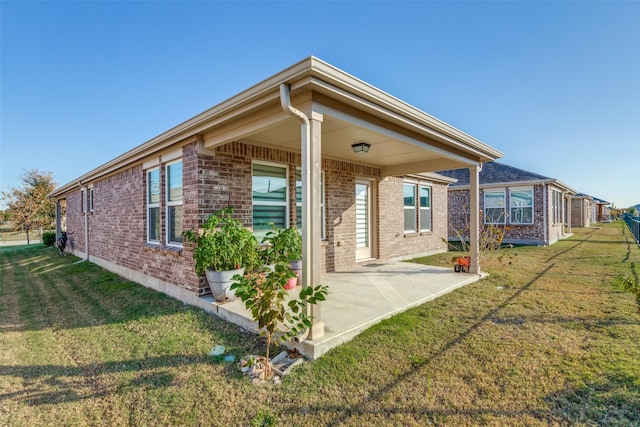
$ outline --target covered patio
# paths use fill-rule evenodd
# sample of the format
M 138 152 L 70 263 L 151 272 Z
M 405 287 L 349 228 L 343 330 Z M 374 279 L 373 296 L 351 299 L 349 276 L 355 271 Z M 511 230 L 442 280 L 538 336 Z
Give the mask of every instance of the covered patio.
M 339 159 L 371 168 L 375 180 L 417 174 L 423 174 L 446 169 L 464 167 L 470 170 L 469 228 L 470 232 L 470 273 L 480 274 L 479 255 L 479 220 L 478 179 L 483 162 L 492 162 L 503 155 L 500 151 L 315 57 L 309 57 L 188 122 L 191 131 L 197 131 L 201 152 L 215 154 L 216 148 L 236 141 L 300 153 L 301 163 L 302 287 L 317 286 L 323 278 L 320 257 L 322 245 L 322 159 Z M 335 248 L 358 262 L 379 258 L 375 239 L 376 211 L 367 207 L 364 225 L 360 231 L 368 237 L 365 247 L 342 246 L 342 242 L 333 242 Z M 326 342 L 324 335 L 333 336 L 337 327 L 325 323 L 334 321 L 318 307 L 310 306 L 308 312 L 314 320 L 307 339 L 313 343 Z M 364 184 L 368 193 L 372 185 Z M 207 122 L 213 115 L 216 120 Z M 366 200 L 376 199 L 367 195 Z
M 320 282 L 329 286 L 329 294 L 326 301 L 320 304 L 324 325 L 324 335 L 318 338 L 305 340 L 295 345 L 301 353 L 312 359 L 318 358 L 331 349 L 345 343 L 376 323 L 441 296 L 461 287 L 479 280 L 481 275 L 466 273 L 455 273 L 452 268 L 437 267 L 398 261 L 374 261 L 360 265 L 351 271 L 323 273 Z M 257 325 L 253 321 L 250 314 L 239 299 L 223 303 L 216 302 L 212 296 L 202 298 L 211 304 L 207 309 L 222 318 L 246 329 L 257 332 Z M 299 286 L 295 291 L 291 291 L 295 296 L 300 291 Z

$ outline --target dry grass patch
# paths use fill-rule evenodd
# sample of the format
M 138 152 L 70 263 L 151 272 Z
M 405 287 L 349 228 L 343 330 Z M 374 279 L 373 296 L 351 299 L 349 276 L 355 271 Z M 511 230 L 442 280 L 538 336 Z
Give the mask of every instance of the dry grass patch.
M 264 352 L 263 341 L 201 311 L 117 277 L 89 263 L 74 264 L 75 257 L 58 258 L 55 249 L 35 248 L 0 249 L 3 277 L 0 294 L 0 425 L 403 425 L 640 425 L 640 315 L 632 295 L 625 293 L 615 279 L 623 273 L 637 278 L 640 250 L 628 242 L 620 223 L 597 229 L 576 229 L 574 237 L 543 248 L 518 247 L 515 265 L 506 267 L 493 258 L 484 267 L 492 276 L 380 323 L 314 362 L 295 369 L 280 386 L 252 387 L 233 366 L 215 362 L 206 354 L 213 345 L 223 344 L 236 356 Z M 422 260 L 431 264 L 449 265 L 451 253 Z

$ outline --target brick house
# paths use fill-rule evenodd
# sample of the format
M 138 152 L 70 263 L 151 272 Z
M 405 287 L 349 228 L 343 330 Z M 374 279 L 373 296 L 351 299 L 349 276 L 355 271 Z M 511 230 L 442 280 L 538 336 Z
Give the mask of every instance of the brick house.
M 532 245 L 549 245 L 571 234 L 571 214 L 569 209 L 571 196 L 576 194 L 575 190 L 557 180 L 497 162 L 483 164 L 480 174 L 480 207 L 484 224 L 505 225 L 505 243 Z M 456 239 L 456 230 L 464 230 L 468 223 L 469 209 L 469 173 L 467 169 L 457 169 L 437 172 L 441 174 L 458 180 L 450 185 L 448 192 L 448 209 L 449 239 Z
M 589 227 L 594 222 L 603 222 L 611 220 L 611 203 L 584 193 L 577 193 L 572 199 L 571 205 L 572 215 L 572 226 L 577 227 Z
M 297 223 L 303 234 L 303 286 L 318 285 L 320 272 L 347 270 L 368 259 L 401 259 L 447 250 L 441 240 L 447 233 L 447 186 L 454 181 L 432 171 L 453 167 L 466 167 L 476 174 L 480 164 L 502 156 L 499 151 L 350 75 L 314 57 L 308 58 L 173 128 L 51 192 L 57 202 L 58 231 L 65 222 L 73 253 L 130 279 L 207 310 L 216 312 L 202 297 L 210 292 L 205 280 L 195 274 L 191 246 L 182 242 L 181 231 L 196 228 L 213 212 L 231 204 L 235 216 L 261 237 L 271 221 L 282 227 Z M 315 314 L 311 337 L 323 335 L 321 315 Z

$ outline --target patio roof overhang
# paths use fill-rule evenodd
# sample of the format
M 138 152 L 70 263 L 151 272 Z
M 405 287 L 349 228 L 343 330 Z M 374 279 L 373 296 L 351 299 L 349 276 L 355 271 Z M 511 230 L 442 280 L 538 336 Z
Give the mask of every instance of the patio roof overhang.
M 230 108 L 216 125 L 203 133 L 203 146 L 209 149 L 235 140 L 293 151 L 300 151 L 300 123 L 283 111 L 280 105 L 279 85 L 289 85 L 292 105 L 307 114 L 322 114 L 322 157 L 333 158 L 380 168 L 383 176 L 428 172 L 455 167 L 466 167 L 502 157 L 501 152 L 441 121 L 358 79 L 316 58 L 310 57 L 266 81 L 239 95 L 235 102 L 236 108 Z M 372 146 L 367 154 L 354 154 L 351 144 L 365 142 Z
M 284 112 L 280 105 L 279 87 L 283 84 L 289 85 L 292 104 L 298 109 L 308 114 L 312 112 L 323 115 L 322 132 L 322 156 L 381 168 L 383 176 L 402 175 L 477 165 L 500 158 L 503 153 L 453 127 L 317 58 L 311 56 L 279 73 L 150 140 L 53 191 L 50 196 L 58 199 L 81 183 L 89 182 L 141 161 L 178 144 L 182 145 L 201 140 L 204 150 L 233 141 L 243 141 L 295 151 L 300 151 L 300 129 L 298 121 Z M 357 142 L 371 143 L 371 151 L 365 155 L 355 154 L 350 146 Z

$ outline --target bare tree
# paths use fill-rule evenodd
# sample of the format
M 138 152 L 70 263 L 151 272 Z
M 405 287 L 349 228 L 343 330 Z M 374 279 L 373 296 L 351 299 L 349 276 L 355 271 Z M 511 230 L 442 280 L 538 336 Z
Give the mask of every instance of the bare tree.
M 2 198 L 7 205 L 10 216 L 14 223 L 14 228 L 21 228 L 26 231 L 27 237 L 27 244 L 30 244 L 29 231 L 35 228 L 42 227 L 50 227 L 54 225 L 55 221 L 55 205 L 53 201 L 48 198 L 48 194 L 56 187 L 52 173 L 47 171 L 41 172 L 36 169 L 23 173 L 22 178 L 23 186 L 19 188 L 12 187 L 8 192 L 2 192 Z

